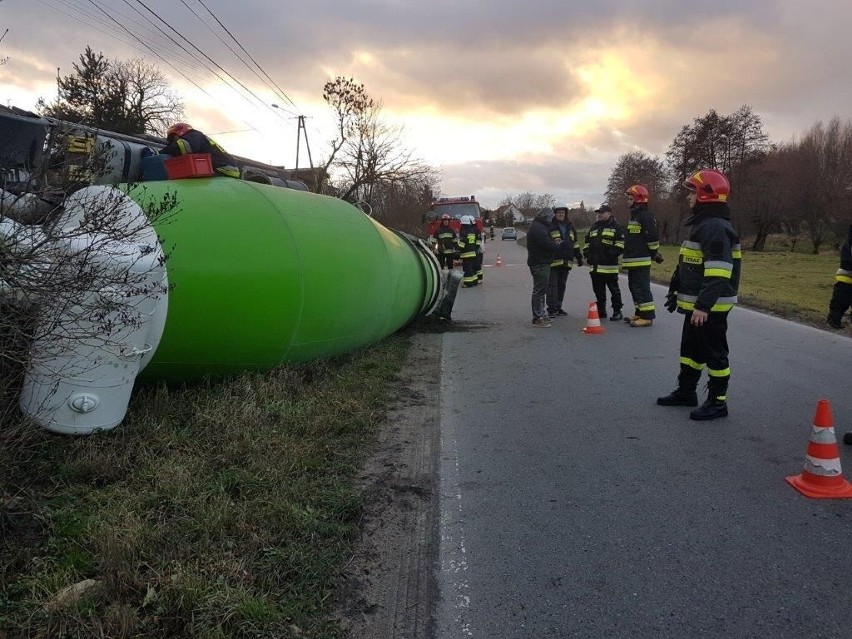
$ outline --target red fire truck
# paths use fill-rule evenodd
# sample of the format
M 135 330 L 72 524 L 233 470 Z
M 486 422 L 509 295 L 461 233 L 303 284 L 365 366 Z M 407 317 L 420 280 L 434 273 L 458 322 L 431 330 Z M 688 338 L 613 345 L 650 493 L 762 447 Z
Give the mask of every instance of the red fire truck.
M 442 216 L 446 214 L 450 216 L 450 225 L 457 234 L 460 230 L 460 218 L 464 215 L 472 215 L 479 230 L 483 231 L 483 223 L 480 207 L 474 196 L 463 196 L 461 197 L 442 197 L 432 202 L 430 208 L 425 217 L 427 236 L 433 238 L 441 222 Z

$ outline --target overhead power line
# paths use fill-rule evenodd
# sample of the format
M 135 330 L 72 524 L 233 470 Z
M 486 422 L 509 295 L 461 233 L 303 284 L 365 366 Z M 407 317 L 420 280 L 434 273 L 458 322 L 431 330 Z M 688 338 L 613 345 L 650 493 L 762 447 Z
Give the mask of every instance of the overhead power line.
M 219 25 L 231 38 L 256 66 L 260 71 L 278 91 L 280 97 L 284 99 L 288 102 L 299 112 L 299 108 L 295 103 L 268 74 L 243 46 L 240 42 L 209 8 L 203 0 L 197 0 L 202 7 L 208 12 Z M 185 4 L 184 0 L 180 0 Z
M 205 59 L 236 83 L 269 111 L 274 112 L 271 106 L 257 95 L 248 87 L 195 45 L 192 41 L 173 27 L 156 12 L 149 7 L 141 0 L 135 1 L 172 32 L 183 39 Z M 189 54 L 195 56 L 170 35 L 166 33 L 165 35 L 175 44 L 180 48 Z M 223 81 L 225 80 L 214 71 L 215 75 Z M 275 114 L 280 118 L 285 118 L 281 114 Z M 128 2 L 128 0 L 123 1 Z
M 147 47 L 146 43 L 142 40 L 134 33 L 113 17 L 93 0 L 88 0 L 93 6 L 104 14 L 109 19 L 130 35 L 135 40 L 144 47 Z M 155 51 L 151 51 L 165 63 L 181 75 L 205 94 L 212 98 L 205 90 L 161 55 Z
M 259 105 L 274 113 L 279 120 L 293 126 L 290 120 L 299 118 L 299 114 L 289 108 L 279 106 L 274 108 L 235 75 L 227 70 L 143 1 L 122 0 L 139 18 L 127 15 L 102 0 L 38 0 L 55 12 L 84 24 L 89 28 L 156 57 L 211 100 L 213 96 L 185 71 L 205 72 L 211 74 L 255 107 Z M 298 112 L 298 107 L 203 0 L 196 0 L 204 10 L 235 44 L 239 51 L 230 45 L 205 18 L 184 1 L 180 0 L 182 4 L 224 44 L 233 55 L 276 95 L 280 103 L 289 105 Z M 245 122 L 251 130 L 258 131 L 252 124 Z M 285 113 L 295 117 L 288 118 Z
M 170 54 L 174 56 L 174 52 L 169 51 L 160 44 L 155 42 L 152 35 L 145 35 L 136 42 L 127 39 L 127 35 L 133 36 L 125 22 L 113 21 L 111 17 L 106 18 L 82 6 L 88 0 L 54 0 L 73 13 L 68 13 L 60 8 L 55 6 L 46 0 L 38 0 L 43 4 L 57 12 L 85 25 L 91 29 L 115 39 L 136 49 L 149 53 Z M 197 71 L 203 69 L 177 54 L 182 66 L 190 68 Z M 119 13 L 122 20 L 138 23 L 127 16 Z M 94 23 L 104 28 L 98 28 Z M 104 8 L 99 7 L 102 13 Z

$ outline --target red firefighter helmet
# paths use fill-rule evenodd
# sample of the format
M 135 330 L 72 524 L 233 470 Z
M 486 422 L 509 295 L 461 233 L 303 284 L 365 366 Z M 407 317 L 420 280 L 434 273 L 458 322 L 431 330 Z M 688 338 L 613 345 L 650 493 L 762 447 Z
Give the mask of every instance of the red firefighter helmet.
M 728 180 L 724 174 L 714 169 L 702 169 L 689 176 L 684 182 L 683 186 L 696 194 L 698 202 L 717 202 L 726 203 L 730 191 L 730 185 Z
M 186 123 L 180 122 L 172 125 L 168 128 L 167 133 L 167 140 L 172 142 L 175 138 L 185 136 L 189 131 L 193 130 L 193 127 Z
M 649 203 L 649 191 L 644 185 L 638 184 L 634 184 L 625 191 L 625 194 L 633 199 L 635 203 Z

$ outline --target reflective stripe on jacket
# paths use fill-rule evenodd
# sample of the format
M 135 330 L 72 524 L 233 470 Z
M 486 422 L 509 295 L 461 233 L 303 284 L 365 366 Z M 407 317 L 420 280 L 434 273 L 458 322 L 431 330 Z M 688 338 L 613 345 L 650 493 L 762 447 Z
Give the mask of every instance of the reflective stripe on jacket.
M 573 226 L 566 220 L 560 224 L 555 218 L 550 224 L 550 237 L 555 241 L 561 238 L 562 242 L 557 247 L 554 253 L 554 257 L 550 263 L 551 267 L 565 267 L 571 270 L 575 258 L 579 253 L 579 244 L 576 232 Z
M 689 237 L 681 246 L 678 265 L 669 290 L 677 290 L 678 310 L 685 313 L 697 310 L 708 312 L 726 312 L 731 310 L 736 303 L 740 277 L 742 252 L 738 237 L 728 219 L 710 214 L 699 215 L 691 225 Z
M 460 230 L 458 241 L 458 245 L 461 259 L 475 258 L 478 251 L 478 233 L 475 226 L 463 225 Z
M 457 248 L 456 232 L 449 226 L 445 226 L 441 225 L 434 235 L 439 245 L 443 254 L 452 254 L 456 252 Z
M 645 204 L 638 204 L 631 207 L 631 218 L 627 225 L 624 250 L 622 258 L 622 268 L 650 267 L 653 259 L 659 249 L 659 238 L 656 220 Z
M 619 257 L 624 250 L 625 243 L 623 230 L 614 218 L 610 217 L 609 219 L 595 222 L 586 235 L 583 249 L 583 253 L 591 272 L 603 274 L 616 274 L 619 270 Z

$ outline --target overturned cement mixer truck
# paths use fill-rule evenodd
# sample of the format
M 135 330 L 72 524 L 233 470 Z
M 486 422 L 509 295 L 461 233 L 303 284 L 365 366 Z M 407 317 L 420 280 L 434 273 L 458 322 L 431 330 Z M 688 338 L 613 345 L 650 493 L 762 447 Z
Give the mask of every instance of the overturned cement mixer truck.
M 113 428 L 123 420 L 136 377 L 180 382 L 341 354 L 383 339 L 426 313 L 449 319 L 459 275 L 442 273 L 430 249 L 420 239 L 386 228 L 351 203 L 299 189 L 268 166 L 264 182 L 194 175 L 188 179 L 143 180 L 145 158 L 154 156 L 164 140 L 130 137 L 63 123 L 18 110 L 0 109 L 0 170 L 4 179 L 0 194 L 1 308 L 25 310 L 32 327 L 19 403 L 22 410 L 44 428 L 58 433 L 85 434 Z

